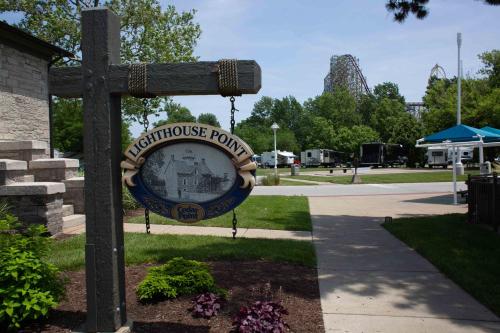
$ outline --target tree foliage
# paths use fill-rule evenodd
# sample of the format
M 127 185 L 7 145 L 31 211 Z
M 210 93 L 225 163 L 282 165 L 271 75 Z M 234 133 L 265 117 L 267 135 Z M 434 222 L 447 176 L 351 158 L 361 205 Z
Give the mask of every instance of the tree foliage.
M 500 51 L 495 50 L 483 53 L 479 56 L 483 63 L 483 68 L 478 72 L 483 76 L 475 78 L 468 77 L 462 80 L 461 84 L 462 88 L 461 96 L 461 115 L 463 123 L 475 127 L 480 128 L 484 126 L 500 127 Z M 428 112 L 424 113 L 423 118 L 423 122 L 425 134 L 430 134 L 452 126 L 456 123 L 457 95 L 457 82 L 456 78 L 450 79 L 441 79 L 431 78 L 428 85 L 424 98 L 424 102 L 428 108 Z
M 387 10 L 393 14 L 393 17 L 396 22 L 403 23 L 410 14 L 414 14 L 417 19 L 424 19 L 429 14 L 429 10 L 426 6 L 429 2 L 429 0 L 388 0 L 385 5 Z M 500 5 L 500 0 L 482 0 L 485 4 L 492 5 Z
M 62 152 L 68 152 L 83 153 L 83 116 L 82 101 L 79 99 L 61 99 L 56 103 L 54 103 L 53 116 L 53 120 L 54 126 L 53 130 L 54 148 Z M 129 122 L 123 120 L 121 128 L 121 143 L 122 151 L 133 141 L 129 128 Z
M 202 113 L 198 116 L 197 121 L 198 123 L 205 124 L 217 127 L 221 127 L 221 126 L 215 114 L 209 113 Z

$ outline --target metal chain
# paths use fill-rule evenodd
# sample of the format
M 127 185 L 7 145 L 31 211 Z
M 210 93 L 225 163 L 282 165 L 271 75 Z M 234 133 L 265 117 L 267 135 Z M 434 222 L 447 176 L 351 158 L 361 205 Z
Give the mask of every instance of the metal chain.
M 232 231 L 233 239 L 237 238 L 236 237 L 237 231 L 237 219 L 235 210 L 233 208 L 233 212 L 232 227 L 233 227 Z
M 149 126 L 148 114 L 147 109 L 147 99 L 142 99 L 143 105 L 143 111 L 142 118 L 145 134 L 148 130 Z M 150 220 L 149 209 L 146 207 L 144 213 L 145 215 L 146 234 L 150 234 Z
M 231 134 L 234 134 L 234 130 L 235 122 L 234 115 L 236 111 L 240 111 L 236 109 L 234 104 L 235 100 L 235 97 L 233 96 L 230 97 L 231 107 L 231 118 L 230 122 L 231 128 Z
M 230 120 L 231 130 L 231 134 L 234 134 L 235 121 L 234 116 L 236 111 L 238 111 L 235 107 L 234 102 L 235 104 L 235 97 L 231 95 L 230 99 L 231 105 L 231 116 Z M 237 230 L 237 219 L 235 210 L 233 209 L 232 229 L 233 240 L 234 239 L 236 238 Z

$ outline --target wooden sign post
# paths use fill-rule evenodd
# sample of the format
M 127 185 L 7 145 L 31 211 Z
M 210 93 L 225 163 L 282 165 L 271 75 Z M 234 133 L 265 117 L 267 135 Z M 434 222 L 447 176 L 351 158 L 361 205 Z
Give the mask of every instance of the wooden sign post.
M 122 214 L 121 159 L 121 96 L 130 94 L 130 65 L 120 65 L 120 20 L 111 10 L 101 7 L 82 11 L 82 41 L 81 45 L 83 62 L 81 67 L 61 68 L 50 69 L 49 80 L 49 94 L 61 97 L 83 97 L 84 119 L 85 194 L 86 236 L 85 255 L 86 261 L 87 313 L 86 332 L 114 332 L 127 323 L 125 295 L 123 218 Z M 153 96 L 170 95 L 215 95 L 220 94 L 218 82 L 218 62 L 199 62 L 197 63 L 163 64 L 148 64 L 143 66 L 147 75 L 144 79 L 145 93 Z M 239 90 L 240 94 L 257 93 L 261 87 L 260 68 L 255 61 L 238 61 L 237 65 Z

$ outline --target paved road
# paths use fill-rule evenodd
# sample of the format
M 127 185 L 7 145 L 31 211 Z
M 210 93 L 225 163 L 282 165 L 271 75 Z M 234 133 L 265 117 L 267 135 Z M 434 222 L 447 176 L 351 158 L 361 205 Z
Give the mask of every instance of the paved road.
M 465 213 L 466 205 L 449 205 L 451 195 L 409 194 L 405 195 L 365 196 L 347 196 L 332 200 L 326 197 L 315 197 L 309 198 L 313 227 L 313 240 L 318 258 L 318 274 L 325 331 L 332 332 L 368 333 L 373 332 L 395 333 L 454 332 L 460 333 L 500 332 L 500 319 L 439 272 L 433 265 L 381 227 L 382 216 L 410 216 L 428 214 Z
M 251 194 L 254 195 L 301 195 L 310 197 L 325 196 L 339 196 L 362 195 L 375 195 L 398 194 L 425 193 L 452 193 L 452 183 L 448 182 L 435 182 L 433 183 L 409 183 L 387 184 L 371 184 L 341 185 L 337 184 L 327 185 L 289 186 L 256 186 Z M 464 182 L 457 182 L 457 188 L 466 190 L 466 186 Z

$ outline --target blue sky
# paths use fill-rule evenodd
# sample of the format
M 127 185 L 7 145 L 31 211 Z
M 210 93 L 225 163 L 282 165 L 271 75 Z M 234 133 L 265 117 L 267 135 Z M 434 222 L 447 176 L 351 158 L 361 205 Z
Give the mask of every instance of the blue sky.
M 249 116 L 254 103 L 263 96 L 281 98 L 290 95 L 294 96 L 301 102 L 322 93 L 324 79 L 329 67 L 330 55 L 351 53 L 359 59 L 360 65 L 370 87 L 386 81 L 396 82 L 407 101 L 420 101 L 424 93 L 431 68 L 438 62 L 444 68 L 448 76 L 455 76 L 457 71 L 456 46 L 456 32 L 463 32 L 462 54 L 464 75 L 475 75 L 480 66 L 477 54 L 500 47 L 500 7 L 488 6 L 477 0 L 430 0 L 428 7 L 431 14 L 424 20 L 417 20 L 411 16 L 404 24 L 395 23 L 385 9 L 385 0 L 316 0 L 312 1 L 286 0 L 177 0 L 173 1 L 162 1 L 162 5 L 172 4 L 179 10 L 197 9 L 195 21 L 199 23 L 203 32 L 194 53 L 202 60 L 216 60 L 223 58 L 255 59 L 262 67 L 262 88 L 258 95 L 245 95 L 237 99 L 237 122 Z M 229 101 L 219 96 L 186 96 L 173 99 L 189 108 L 194 115 L 209 112 L 216 114 L 224 127 L 229 128 Z M 140 134 L 140 126 L 132 126 L 133 135 Z M 13 19 L 0 15 L 0 19 Z
M 423 21 L 411 17 L 403 24 L 395 23 L 384 7 L 385 0 L 316 0 L 312 1 L 278 0 L 217 0 L 213 1 L 183 0 L 163 3 L 172 3 L 180 10 L 197 8 L 196 20 L 201 25 L 203 32 L 196 49 L 196 54 L 203 60 L 215 60 L 221 58 L 256 59 L 262 69 L 262 88 L 258 95 L 246 95 L 236 100 L 239 109 L 238 120 L 248 117 L 255 102 L 264 95 L 279 98 L 290 95 L 295 96 L 301 102 L 322 93 L 323 80 L 329 69 L 330 55 L 351 53 L 359 59 L 361 68 L 370 87 L 385 81 L 398 83 L 401 92 L 408 101 L 420 101 L 424 93 L 431 68 L 438 62 L 450 77 L 457 74 L 456 33 L 460 31 L 463 37 L 462 54 L 464 73 L 475 74 L 481 65 L 476 54 L 500 47 L 500 7 L 487 6 L 476 0 L 430 0 L 429 5 L 430 15 Z M 214 96 L 180 97 L 175 99 L 189 108 L 193 114 L 211 112 L 217 115 L 225 128 L 229 126 L 229 102 L 220 97 Z

